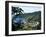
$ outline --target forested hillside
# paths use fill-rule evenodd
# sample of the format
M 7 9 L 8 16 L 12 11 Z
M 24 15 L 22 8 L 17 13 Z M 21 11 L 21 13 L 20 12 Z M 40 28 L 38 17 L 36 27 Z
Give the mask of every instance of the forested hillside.
M 17 26 L 17 25 L 16 23 L 14 27 L 14 24 L 12 29 L 13 31 L 18 30 L 37 30 L 41 29 L 41 11 L 35 11 L 37 12 L 27 13 L 22 14 L 19 16 L 21 16 L 26 20 L 23 22 L 27 22 L 22 24 L 21 24 Z M 22 18 L 22 20 L 23 20 L 23 19 Z

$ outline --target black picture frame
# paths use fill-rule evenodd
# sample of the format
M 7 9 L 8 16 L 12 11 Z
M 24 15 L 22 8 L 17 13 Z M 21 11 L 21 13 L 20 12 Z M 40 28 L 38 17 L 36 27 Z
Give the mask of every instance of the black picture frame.
M 25 35 L 29 35 L 40 34 L 45 34 L 45 3 L 33 2 L 28 2 L 16 1 L 5 1 L 5 36 L 14 36 Z M 34 4 L 40 4 L 41 6 L 41 3 L 44 7 L 44 11 L 43 9 L 44 13 L 44 32 L 40 33 L 33 33 L 21 34 L 15 34 L 9 35 L 9 21 L 8 23 L 9 19 L 9 3 L 23 3 Z

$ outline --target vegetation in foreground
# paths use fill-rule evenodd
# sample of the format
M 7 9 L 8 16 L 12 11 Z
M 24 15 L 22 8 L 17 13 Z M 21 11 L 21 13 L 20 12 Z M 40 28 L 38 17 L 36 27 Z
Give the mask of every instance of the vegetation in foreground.
M 19 30 L 40 30 L 41 29 L 41 11 L 32 12 L 32 13 L 24 13 L 24 14 L 21 12 L 25 10 L 22 10 L 21 8 L 17 7 L 16 8 L 13 8 L 13 10 L 12 11 L 15 12 L 11 14 L 15 16 L 12 18 L 12 31 L 17 31 L 18 30 L 19 31 Z M 18 19 L 19 19 L 19 22 L 18 22 Z M 14 15 L 16 13 L 16 15 Z M 19 14 L 17 14 L 18 12 Z M 13 22 L 16 21 L 16 22 Z M 18 8 L 19 8 L 19 9 Z M 17 10 L 16 9 L 17 9 Z M 16 11 L 15 10 L 16 10 Z

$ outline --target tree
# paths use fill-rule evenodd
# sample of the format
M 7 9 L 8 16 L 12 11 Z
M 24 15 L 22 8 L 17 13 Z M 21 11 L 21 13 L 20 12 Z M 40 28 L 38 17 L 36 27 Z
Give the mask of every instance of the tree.
M 20 29 L 22 19 L 21 21 L 22 17 L 21 17 L 21 14 L 24 14 L 22 13 L 24 11 L 20 8 L 19 7 L 12 7 L 12 29 L 14 31 Z M 19 20 L 17 18 L 19 18 Z M 16 15 L 15 15 L 16 12 Z M 16 21 L 16 22 L 13 21 Z M 18 15 L 18 14 L 20 14 Z M 20 19 L 21 18 L 21 19 Z M 16 23 L 17 22 L 17 23 Z
M 17 7 L 12 7 L 12 14 L 15 14 L 16 12 L 16 16 L 18 14 L 24 14 L 22 13 L 23 11 L 21 8 Z

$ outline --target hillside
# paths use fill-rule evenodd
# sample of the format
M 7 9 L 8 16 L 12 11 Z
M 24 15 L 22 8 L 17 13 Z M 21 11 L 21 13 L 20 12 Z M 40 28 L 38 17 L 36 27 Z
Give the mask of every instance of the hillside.
M 37 30 L 41 29 L 41 11 L 38 11 L 30 13 L 26 13 L 19 15 L 22 16 L 24 19 L 25 17 L 26 23 L 22 25 L 20 25 L 20 28 L 18 30 Z M 18 27 L 14 26 L 14 29 L 16 29 L 16 31 Z M 37 25 L 35 24 L 40 23 Z

